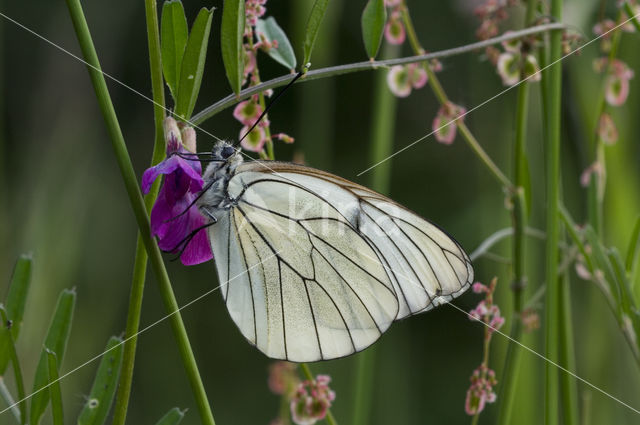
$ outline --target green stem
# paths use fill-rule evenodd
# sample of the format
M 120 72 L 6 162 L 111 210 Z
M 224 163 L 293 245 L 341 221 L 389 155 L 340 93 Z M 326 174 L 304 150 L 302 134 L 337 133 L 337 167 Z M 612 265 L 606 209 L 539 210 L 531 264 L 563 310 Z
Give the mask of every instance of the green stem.
M 477 156 L 499 182 L 500 184 L 509 189 L 513 189 L 513 185 L 496 164 L 491 159 L 468 128 L 462 119 L 457 119 L 455 123 L 461 135 Z M 402 7 L 402 14 L 403 22 L 407 31 L 407 36 L 414 52 L 418 55 L 423 55 L 425 51 L 420 44 L 418 39 L 407 6 Z M 424 68 L 428 76 L 428 82 L 437 99 L 442 106 L 448 105 L 450 102 L 446 94 L 435 73 L 425 60 Z
M 502 42 L 548 31 L 565 28 L 564 24 L 552 23 L 528 28 L 524 30 L 511 32 L 491 39 L 459 47 L 421 55 L 381 61 L 367 61 L 319 69 L 307 72 L 304 77 L 299 79 L 296 83 L 308 81 L 356 72 L 374 70 L 379 68 L 418 62 L 428 60 L 448 57 L 470 52 Z M 255 94 L 286 85 L 294 78 L 295 74 L 287 74 L 259 84 L 246 88 L 237 95 L 233 93 L 195 114 L 189 122 L 195 125 L 199 125 L 221 111 Z
M 562 68 L 560 63 L 556 63 L 545 70 L 545 76 L 548 80 L 546 86 L 547 94 L 545 98 L 546 104 L 546 127 L 547 133 L 545 138 L 546 162 L 546 232 L 547 236 L 546 253 L 546 282 L 545 349 L 545 354 L 548 359 L 554 362 L 558 361 L 559 347 L 558 322 L 560 309 L 557 271 L 558 265 L 558 253 L 559 231 L 558 215 L 560 174 L 560 129 Z M 545 425 L 554 425 L 558 423 L 559 416 L 558 389 L 558 369 L 548 361 L 545 365 Z M 562 52 L 562 31 L 552 31 L 550 36 L 549 63 L 553 63 L 560 59 Z M 558 22 L 562 20 L 562 0 L 551 0 L 551 17 Z
M 138 226 L 140 234 L 153 268 L 163 302 L 168 313 L 170 321 L 188 378 L 192 388 L 200 414 L 202 422 L 207 425 L 215 424 L 198 369 L 169 279 L 163 261 L 161 253 L 155 241 L 151 236 L 147 212 L 137 180 L 107 88 L 85 18 L 79 0 L 66 0 L 73 23 L 84 57 L 88 64 L 88 70 L 102 114 L 106 124 L 114 151 L 127 192 Z
M 124 425 L 130 397 L 137 343 L 137 334 L 139 327 L 148 258 L 140 233 L 137 239 L 129 306 L 125 334 L 125 341 L 122 366 L 114 409 L 113 425 Z M 161 60 L 157 10 L 155 0 L 145 0 L 145 5 L 152 89 L 154 104 L 155 137 L 151 165 L 159 163 L 165 155 L 165 146 L 163 134 L 164 108 L 165 103 Z M 151 191 L 145 198 L 145 207 L 148 212 L 156 200 L 160 185 L 160 181 L 156 181 L 152 187 Z
M 49 382 L 49 390 L 51 398 L 51 406 L 53 425 L 64 425 L 64 416 L 63 411 L 61 391 L 58 373 L 58 366 L 56 353 L 47 349 L 46 352 L 47 354 Z
M 559 303 L 561 307 L 559 327 L 560 337 L 560 347 L 559 351 L 560 365 L 567 370 L 576 370 L 575 357 L 575 352 L 573 340 L 573 334 L 570 284 L 569 273 L 565 272 L 559 282 Z M 577 394 L 577 384 L 575 379 L 567 373 L 560 374 L 560 385 L 563 407 L 562 411 L 564 416 L 563 424 L 568 425 L 578 425 L 579 421 Z
M 14 373 L 18 395 L 18 400 L 21 400 L 18 404 L 18 412 L 13 409 L 10 410 L 14 413 L 14 416 L 19 413 L 16 417 L 20 423 L 22 425 L 26 424 L 27 418 L 27 405 L 24 387 L 24 382 L 21 367 L 15 346 L 15 342 L 12 334 L 9 328 L 5 327 L 4 331 L 7 332 L 7 335 L 9 342 L 10 357 Z M 1 381 L 1 391 L 4 396 L 6 388 L 6 395 L 5 399 L 9 406 L 16 404 L 11 398 L 10 394 L 3 381 Z M 0 304 L 0 315 L 3 324 L 9 323 L 5 308 L 4 306 Z
M 9 406 L 14 406 L 9 409 L 18 423 L 23 424 L 21 421 L 21 417 L 25 417 L 21 413 L 20 409 L 15 405 L 15 401 L 12 396 L 11 393 L 6 385 L 2 376 L 0 376 L 0 396 L 5 402 Z
M 310 381 L 314 381 L 315 380 L 315 376 L 312 372 L 307 363 L 300 363 L 299 365 L 306 379 Z M 326 421 L 329 425 L 337 425 L 337 422 L 333 416 L 331 410 L 327 408 Z
M 375 164 L 385 159 L 393 152 L 393 136 L 395 125 L 397 100 L 388 88 L 386 81 L 386 72 L 379 70 L 375 77 L 373 111 L 371 122 L 371 147 L 370 161 Z M 376 353 L 376 347 L 373 346 L 358 354 L 356 360 L 354 397 L 352 425 L 362 425 L 370 423 L 370 415 L 373 395 Z M 371 171 L 371 188 L 388 196 L 391 177 L 391 161 L 386 161 Z M 381 57 L 392 57 L 399 52 L 399 47 L 385 43 Z
M 512 195 L 513 204 L 512 217 L 513 236 L 513 280 L 512 284 L 513 294 L 513 311 L 511 321 L 510 336 L 513 341 L 520 341 L 522 334 L 522 326 L 521 317 L 523 309 L 523 299 L 526 282 L 525 267 L 526 250 L 525 237 L 525 232 L 527 217 L 527 204 L 526 183 L 528 179 L 527 173 L 525 148 L 526 144 L 529 92 L 529 83 L 525 82 L 519 85 L 518 90 L 516 113 L 515 138 L 513 153 L 513 177 L 515 182 L 516 190 Z M 503 384 L 500 389 L 500 407 L 498 419 L 499 424 L 507 425 L 512 422 L 511 415 L 515 399 L 522 352 L 516 344 L 509 344 L 507 350 L 503 372 Z M 537 0 L 528 0 L 524 25 L 528 25 L 533 20 Z

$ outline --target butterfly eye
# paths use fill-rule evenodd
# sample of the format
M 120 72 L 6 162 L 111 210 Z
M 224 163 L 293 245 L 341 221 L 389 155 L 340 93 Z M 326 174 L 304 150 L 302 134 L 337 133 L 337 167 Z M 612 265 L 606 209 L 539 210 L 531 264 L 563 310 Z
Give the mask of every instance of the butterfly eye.
M 233 155 L 235 151 L 235 149 L 231 146 L 226 146 L 222 149 L 221 154 L 222 158 L 226 159 Z

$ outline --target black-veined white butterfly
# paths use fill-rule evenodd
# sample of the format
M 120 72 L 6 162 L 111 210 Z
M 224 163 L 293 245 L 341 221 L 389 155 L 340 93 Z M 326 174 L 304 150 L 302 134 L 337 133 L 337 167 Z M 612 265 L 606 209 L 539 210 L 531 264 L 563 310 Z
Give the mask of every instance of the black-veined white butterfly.
M 256 161 L 244 163 L 239 151 L 225 142 L 218 142 L 213 149 L 211 163 L 204 174 L 205 190 L 197 201 L 200 211 L 213 222 L 208 232 L 224 299 L 231 317 L 247 340 L 269 357 L 297 362 L 306 362 L 339 358 L 362 350 L 374 343 L 393 321 L 429 310 L 462 294 L 471 284 L 473 277 L 472 263 L 459 244 L 439 228 L 386 197 L 364 187 L 326 172 L 288 162 Z

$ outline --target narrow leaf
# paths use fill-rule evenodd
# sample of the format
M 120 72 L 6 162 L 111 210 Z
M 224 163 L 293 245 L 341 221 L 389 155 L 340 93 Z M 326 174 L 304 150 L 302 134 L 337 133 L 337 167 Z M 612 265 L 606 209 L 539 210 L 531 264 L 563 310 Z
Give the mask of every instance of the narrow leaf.
M 7 339 L 8 342 L 9 356 L 13 364 L 12 368 L 13 368 L 19 401 L 18 406 L 19 416 L 21 425 L 26 424 L 27 410 L 27 404 L 25 394 L 24 384 L 20 362 L 16 350 L 13 337 L 9 329 L 6 325 L 8 322 L 8 317 L 4 306 L 0 304 L 0 316 L 2 320 L 3 326 L 0 326 L 0 334 Z M 0 382 L 0 391 L 6 392 L 9 397 L 2 396 L 6 401 L 10 400 L 10 395 L 3 382 Z M 7 403 L 10 405 L 14 404 L 13 401 Z
M 47 357 L 47 365 L 49 381 L 49 389 L 51 397 L 53 425 L 64 425 L 64 419 L 62 401 L 61 391 L 58 372 L 58 365 L 56 355 L 52 350 L 45 349 Z
M 157 422 L 156 425 L 176 425 L 180 423 L 184 416 L 187 410 L 181 410 L 175 406 Z
M 13 273 L 5 306 L 7 317 L 10 322 L 10 329 L 14 342 L 18 337 L 20 328 L 22 323 L 25 305 L 31 279 L 32 259 L 30 255 L 22 255 L 17 261 L 14 267 Z M 10 342 L 7 335 L 3 331 L 0 335 L 0 376 L 4 375 L 10 358 Z
M 631 237 L 627 251 L 625 266 L 626 270 L 628 274 L 632 286 L 637 282 L 638 264 L 640 257 L 640 216 L 636 219 L 636 223 L 634 229 L 631 234 Z
M 588 225 L 585 229 L 585 234 L 592 252 L 592 257 L 594 262 L 594 266 L 601 272 L 608 285 L 609 290 L 616 304 L 618 310 L 618 314 L 620 314 L 622 310 L 621 299 L 622 295 L 620 289 L 621 286 L 617 280 L 613 267 L 606 253 L 606 249 L 602 244 L 592 226 Z
M 277 42 L 277 48 L 271 48 L 266 53 L 276 61 L 291 70 L 295 69 L 297 63 L 294 51 L 286 35 L 273 17 L 270 17 L 265 20 L 260 19 L 257 21 L 256 30 L 258 38 L 262 35 L 269 43 L 275 41 Z
M 617 249 L 614 247 L 610 249 L 608 256 L 613 272 L 621 294 L 621 306 L 624 312 L 629 316 L 631 316 L 631 311 L 633 304 L 632 294 L 630 285 L 626 275 L 624 266 L 620 255 Z
M 376 56 L 382 41 L 382 38 L 387 18 L 387 12 L 384 4 L 384 0 L 369 0 L 366 5 L 361 18 L 362 34 L 366 52 L 369 58 L 373 60 Z
M 118 382 L 119 375 L 122 363 L 123 353 L 123 348 L 122 339 L 114 336 L 110 338 L 105 349 L 106 353 L 102 358 L 96 374 L 90 394 L 78 418 L 78 425 L 102 425 L 105 421 L 113 401 Z
M 240 92 L 243 79 L 244 69 L 244 55 L 242 46 L 245 27 L 245 13 L 244 8 L 245 4 L 245 0 L 225 0 L 223 6 L 223 12 L 221 26 L 221 44 L 222 56 L 226 74 L 232 89 L 236 94 Z
M 175 111 L 177 115 L 185 119 L 189 119 L 194 109 L 200 88 L 204 68 L 213 11 L 202 7 L 192 27 L 187 43 L 182 61 L 177 99 Z
M 318 33 L 321 23 L 326 11 L 329 1 L 330 0 L 315 0 L 307 22 L 304 43 L 304 55 L 303 66 L 306 66 L 310 61 L 311 55 Z
M 180 74 L 182 62 L 188 38 L 188 28 L 185 14 L 183 6 L 180 0 L 169 0 L 164 3 L 162 10 L 161 29 L 161 46 L 162 62 L 164 77 L 175 101 L 178 97 L 178 83 L 180 80 Z
M 56 308 L 49 327 L 44 346 L 58 354 L 58 367 L 62 363 L 71 327 L 76 297 L 75 289 L 67 290 L 63 290 L 58 299 Z M 37 425 L 39 422 L 49 401 L 49 388 L 41 389 L 47 386 L 49 381 L 46 350 L 43 348 L 36 371 L 32 393 L 36 393 L 32 398 L 30 419 L 29 423 L 32 425 Z

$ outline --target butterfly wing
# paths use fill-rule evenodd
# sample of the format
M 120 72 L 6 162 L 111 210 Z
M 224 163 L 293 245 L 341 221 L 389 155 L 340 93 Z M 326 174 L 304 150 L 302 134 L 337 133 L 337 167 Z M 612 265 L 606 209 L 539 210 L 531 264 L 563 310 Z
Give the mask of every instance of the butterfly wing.
M 398 298 L 399 307 L 396 319 L 423 312 L 449 301 L 466 291 L 473 281 L 473 267 L 466 253 L 454 239 L 438 227 L 388 198 L 372 190 L 326 172 L 285 162 L 257 161 L 242 165 L 238 171 L 249 170 L 277 176 L 326 198 L 349 222 L 357 233 L 363 237 L 372 246 L 391 281 Z
M 347 217 L 318 193 L 279 176 L 249 169 L 239 170 L 229 182 L 228 192 L 237 204 L 220 217 L 216 225 L 209 228 L 210 238 L 222 287 L 223 296 L 231 317 L 247 340 L 269 357 L 299 362 L 331 359 L 345 356 L 361 350 L 374 343 L 398 315 L 398 300 L 389 275 L 379 260 L 376 248 L 353 227 Z M 351 214 L 360 214 L 355 207 Z

